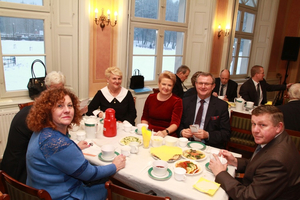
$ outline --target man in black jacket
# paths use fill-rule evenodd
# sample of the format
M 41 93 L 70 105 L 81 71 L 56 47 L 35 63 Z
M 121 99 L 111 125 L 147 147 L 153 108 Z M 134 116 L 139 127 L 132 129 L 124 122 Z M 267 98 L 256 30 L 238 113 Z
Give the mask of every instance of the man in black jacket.
M 181 65 L 177 70 L 176 74 L 176 82 L 173 88 L 172 93 L 177 96 L 181 98 L 183 97 L 184 93 L 183 87 L 183 83 L 188 77 L 190 73 L 190 69 L 185 65 Z

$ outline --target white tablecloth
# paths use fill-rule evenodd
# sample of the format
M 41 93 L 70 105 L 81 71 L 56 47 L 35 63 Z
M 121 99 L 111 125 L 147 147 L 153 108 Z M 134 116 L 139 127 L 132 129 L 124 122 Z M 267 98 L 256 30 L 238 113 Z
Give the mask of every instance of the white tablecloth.
M 155 192 L 159 196 L 168 196 L 172 198 L 172 200 L 182 200 L 186 199 L 193 200 L 203 200 L 210 199 L 219 200 L 228 199 L 228 197 L 224 190 L 220 187 L 216 193 L 212 197 L 193 188 L 193 185 L 202 177 L 214 181 L 215 178 L 213 174 L 205 169 L 205 165 L 209 160 L 209 154 L 205 160 L 199 162 L 199 163 L 203 170 L 200 174 L 192 176 L 187 176 L 185 181 L 176 181 L 173 174 L 170 179 L 163 181 L 158 181 L 151 178 L 148 173 L 148 169 L 152 166 L 153 159 L 150 154 L 150 149 L 145 149 L 140 145 L 138 154 L 132 154 L 127 158 L 126 167 L 115 174 L 114 177 L 118 180 L 141 192 L 147 192 L 151 190 Z M 117 136 L 112 138 L 104 137 L 101 133 L 97 139 L 87 139 L 88 142 L 93 142 L 94 145 L 84 150 L 83 153 L 92 154 L 96 156 L 89 156 L 85 155 L 86 159 L 91 163 L 95 165 L 106 165 L 112 163 L 101 161 L 98 157 L 98 155 L 101 151 L 101 146 L 105 144 L 113 144 L 115 147 L 117 152 L 121 153 L 121 146 L 119 142 L 123 137 L 130 135 L 142 138 L 142 136 L 140 135 L 130 133 L 126 133 L 122 130 L 118 129 Z M 235 168 L 232 166 L 228 166 L 228 171 L 233 177 L 235 174 Z M 169 169 L 173 172 L 174 167 L 174 163 L 169 163 Z M 72 139 L 76 138 L 76 132 L 70 132 Z M 234 155 L 238 157 L 242 157 L 239 153 Z M 207 148 L 215 149 L 212 146 Z M 189 148 L 187 147 L 182 150 Z

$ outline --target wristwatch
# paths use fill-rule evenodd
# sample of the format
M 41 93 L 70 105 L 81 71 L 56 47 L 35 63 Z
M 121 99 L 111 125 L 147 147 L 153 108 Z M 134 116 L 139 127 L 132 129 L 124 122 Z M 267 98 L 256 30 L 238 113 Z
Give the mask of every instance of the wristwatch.
M 168 133 L 166 134 L 169 134 L 169 130 L 167 129 L 164 130 Z

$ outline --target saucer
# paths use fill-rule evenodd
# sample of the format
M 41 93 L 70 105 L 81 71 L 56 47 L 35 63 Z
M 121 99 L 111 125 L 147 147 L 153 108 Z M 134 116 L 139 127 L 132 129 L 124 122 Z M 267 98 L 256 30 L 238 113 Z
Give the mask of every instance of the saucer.
M 148 171 L 149 176 L 153 179 L 155 180 L 164 181 L 170 179 L 172 175 L 172 172 L 168 167 L 166 175 L 162 176 L 158 176 L 153 173 L 153 167 L 151 167 Z
M 204 143 L 195 141 L 192 141 L 188 143 L 187 146 L 194 149 L 205 150 L 206 149 L 206 145 Z
M 209 167 L 209 163 L 208 161 L 205 165 L 206 170 L 212 173 L 211 169 Z M 226 171 L 228 171 L 228 166 L 227 169 Z
M 120 154 L 119 153 L 115 151 L 114 153 L 116 154 L 111 158 L 109 159 L 105 159 L 102 157 L 102 153 L 103 152 L 99 153 L 98 158 L 102 161 L 106 162 L 110 162 L 113 161 L 116 156 Z

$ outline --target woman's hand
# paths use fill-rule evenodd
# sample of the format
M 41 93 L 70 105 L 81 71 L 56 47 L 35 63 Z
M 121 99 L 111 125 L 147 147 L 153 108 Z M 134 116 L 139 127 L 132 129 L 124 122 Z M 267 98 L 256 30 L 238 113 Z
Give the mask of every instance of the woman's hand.
M 237 167 L 237 158 L 234 157 L 229 151 L 225 150 L 220 150 L 219 152 L 219 156 L 223 155 L 224 158 L 227 159 L 229 165 L 231 165 Z
M 159 131 L 155 133 L 155 136 L 160 136 L 164 138 L 167 134 L 168 133 L 165 134 L 164 132 L 166 131 Z
M 114 163 L 117 169 L 116 171 L 120 171 L 119 170 L 124 168 L 125 166 L 126 160 L 126 156 L 122 155 L 119 155 L 112 161 L 113 165 Z
M 91 146 L 85 141 L 81 141 L 77 144 L 78 146 L 81 150 L 82 150 L 87 148 Z

